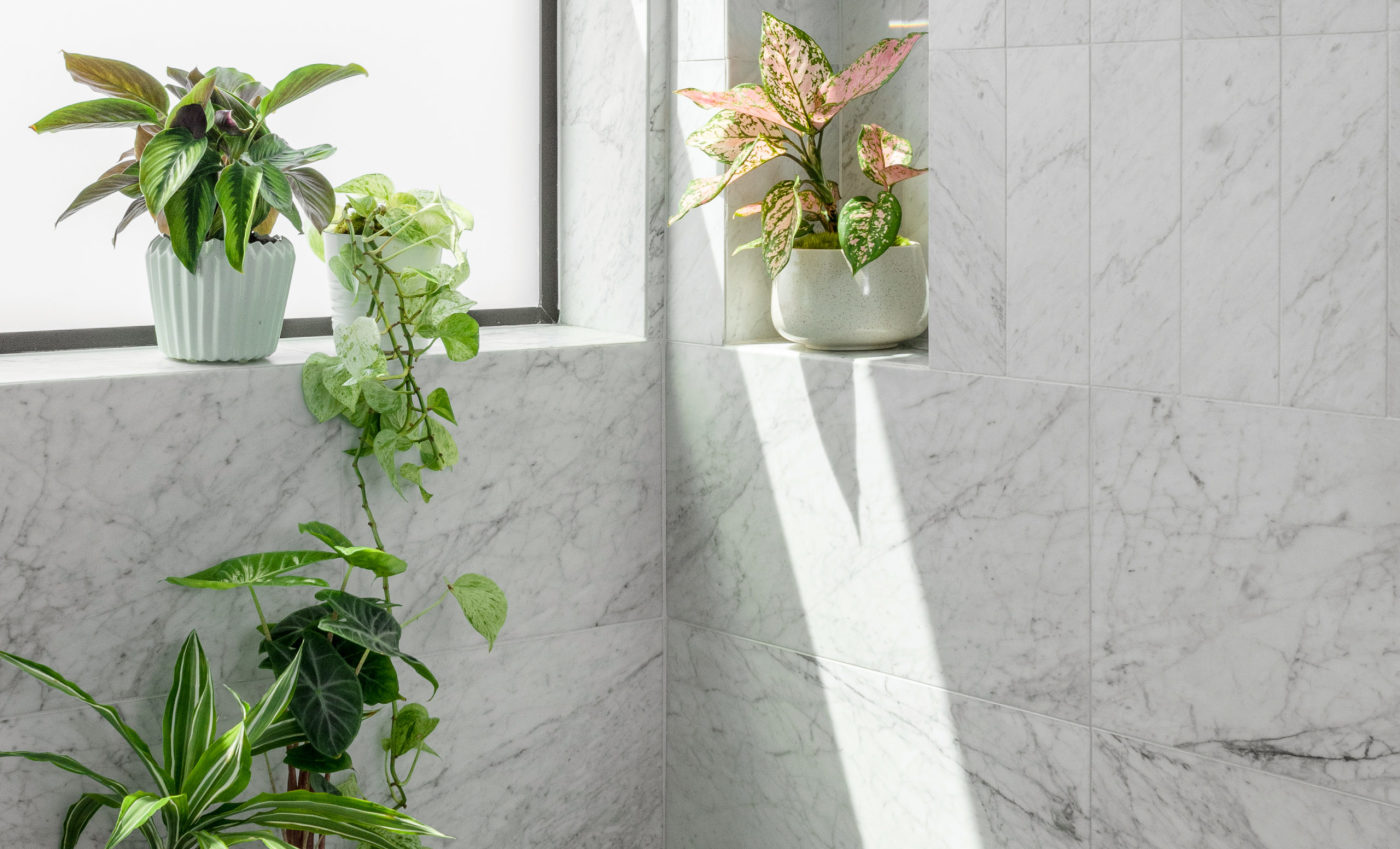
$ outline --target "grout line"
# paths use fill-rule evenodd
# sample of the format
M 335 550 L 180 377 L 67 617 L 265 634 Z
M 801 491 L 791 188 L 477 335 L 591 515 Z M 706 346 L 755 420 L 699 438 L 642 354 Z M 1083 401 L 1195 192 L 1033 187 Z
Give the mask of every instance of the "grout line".
M 1176 392 L 1183 392 L 1186 388 L 1186 378 L 1184 364 L 1185 304 L 1185 229 L 1187 212 L 1185 186 L 1186 153 L 1185 140 L 1185 95 L 1186 91 L 1185 70 L 1185 40 L 1183 36 L 1178 43 L 1179 82 L 1178 143 L 1178 220 L 1177 224 L 1178 242 L 1178 307 L 1177 314 L 1178 336 L 1178 357 L 1176 373 Z M 1179 34 L 1184 35 L 1184 2 L 1179 7 Z
M 1284 38 L 1311 38 L 1327 36 L 1385 35 L 1392 31 L 1388 29 L 1363 29 L 1342 31 L 1256 34 L 1128 39 L 1093 39 L 1074 41 L 1055 41 L 1006 45 L 1013 48 L 1040 47 L 1064 47 L 1092 45 L 1162 44 L 1180 41 L 1199 42 L 1257 40 Z M 931 44 L 932 49 L 948 52 L 981 52 L 1006 49 L 998 46 L 958 46 Z
M 1283 200 L 1284 190 L 1283 176 L 1284 172 L 1284 42 L 1281 34 L 1277 39 L 1278 51 L 1278 119 L 1277 194 L 1277 222 L 1278 234 L 1277 249 L 1276 334 L 1276 359 L 1275 402 L 1278 407 L 1283 408 L 1283 263 L 1282 259 L 1284 218 Z M 1282 30 L 1282 0 L 1280 4 L 1280 33 Z
M 1093 729 L 1095 700 L 1094 691 L 1094 611 L 1093 558 L 1093 454 L 1094 392 L 1092 388 L 1093 364 L 1093 284 L 1094 276 L 1093 253 L 1093 161 L 1094 47 L 1091 43 L 1088 47 L 1088 136 L 1087 140 L 1088 174 L 1088 264 L 1086 326 L 1086 380 L 1090 387 L 1086 390 L 1088 414 L 1086 429 L 1087 458 L 1086 485 L 1088 500 L 1086 506 L 1086 519 L 1088 526 L 1086 537 L 1086 553 L 1088 574 L 1087 587 L 1089 611 L 1087 670 L 1087 717 L 1090 728 L 1087 743 L 1087 809 L 1088 849 L 1093 849 L 1095 825 L 1094 808 L 1095 801 L 1094 786 L 1094 736 Z M 1089 33 L 1092 40 L 1094 1 L 1089 4 Z
M 1385 35 L 1386 57 L 1386 155 L 1387 171 L 1386 175 L 1385 234 L 1383 249 L 1385 260 L 1385 278 L 1387 282 L 1385 297 L 1385 386 L 1383 392 L 1385 414 L 1390 415 L 1398 399 L 1391 398 L 1392 378 L 1392 362 L 1397 352 L 1391 324 L 1391 293 L 1397 283 L 1391 279 L 1392 243 L 1395 238 L 1395 225 L 1392 218 L 1393 188 L 1395 181 L 1391 176 L 1397 167 L 1392 158 L 1394 150 L 1391 136 L 1394 125 L 1393 81 L 1395 76 L 1393 65 L 1392 44 L 1395 40 L 1394 34 L 1389 32 Z M 1392 2 L 1387 12 L 1387 21 L 1396 4 Z

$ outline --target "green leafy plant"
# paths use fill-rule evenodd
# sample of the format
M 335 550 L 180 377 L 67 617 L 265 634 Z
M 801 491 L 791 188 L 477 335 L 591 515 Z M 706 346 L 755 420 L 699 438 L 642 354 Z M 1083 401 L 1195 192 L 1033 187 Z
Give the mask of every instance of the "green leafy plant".
M 672 224 L 692 210 L 715 199 L 735 180 L 773 160 L 786 158 L 800 165 L 802 176 L 777 182 L 761 202 L 738 209 L 736 216 L 762 215 L 763 235 L 739 249 L 761 248 L 769 275 L 775 278 L 787 264 L 794 247 L 830 247 L 832 233 L 854 273 L 880 257 L 890 246 L 900 243 L 901 207 L 892 190 L 895 184 L 925 172 L 912 167 L 911 143 L 874 124 L 862 125 L 857 151 L 862 172 L 882 189 L 874 199 L 858 195 L 841 204 L 838 183 L 829 179 L 823 158 L 823 136 L 840 110 L 857 98 L 875 92 L 894 76 L 924 32 L 879 42 L 838 74 L 819 45 L 803 30 L 764 13 L 760 61 L 762 85 L 744 84 L 724 93 L 684 89 L 677 92 L 701 106 L 719 110 L 706 125 L 689 136 L 687 142 L 727 167 L 722 176 L 697 178 L 688 185 Z
M 173 83 L 165 85 L 147 72 L 121 61 L 73 53 L 63 53 L 70 76 L 107 97 L 63 106 L 30 126 L 39 133 L 92 128 L 135 128 L 134 142 L 118 161 L 79 193 L 57 221 L 118 192 L 132 199 L 118 224 L 112 242 L 135 219 L 148 211 L 172 241 L 172 248 L 183 265 L 193 273 L 206 240 L 222 239 L 230 266 L 241 272 L 248 242 L 265 238 L 280 213 L 301 233 L 303 210 L 316 231 L 328 225 L 335 203 L 330 181 L 309 165 L 330 156 L 336 149 L 326 144 L 297 149 L 267 129 L 266 120 L 282 107 L 333 82 L 367 73 L 360 65 L 313 64 L 294 70 L 270 89 L 236 68 L 215 67 L 207 72 L 166 69 Z
M 275 830 L 294 829 L 309 833 L 347 837 L 373 849 L 400 849 L 403 837 L 446 836 L 402 813 L 360 799 L 301 791 L 259 794 L 240 801 L 251 781 L 253 755 L 301 741 L 300 727 L 285 714 L 305 658 L 295 654 L 257 704 L 239 703 L 243 717 L 225 732 L 219 735 L 215 695 L 205 654 L 196 633 L 191 633 L 180 650 L 163 714 L 161 759 L 124 719 L 116 707 L 101 703 L 48 666 L 1 651 L 0 658 L 54 689 L 89 706 L 118 733 L 144 767 L 151 786 L 135 790 L 117 779 L 98 773 L 67 754 L 5 750 L 0 757 L 16 757 L 50 765 L 93 781 L 101 791 L 84 793 L 69 808 L 62 825 L 59 849 L 73 849 L 98 813 L 108 808 L 117 814 L 105 846 L 109 849 L 138 834 L 151 849 L 222 849 L 239 844 L 259 843 L 267 849 L 291 849 Z
M 470 573 L 443 580 L 443 592 L 424 609 L 399 621 L 390 580 L 410 567 L 387 549 L 373 508 L 363 462 L 380 469 L 402 498 L 404 481 L 416 487 L 425 504 L 432 497 L 424 485 L 424 472 L 447 470 L 459 461 L 459 449 L 447 426 L 457 423 L 448 391 L 421 385 L 418 370 L 421 358 L 441 342 L 449 361 L 465 361 L 477 355 L 479 327 L 468 311 L 473 302 L 456 291 L 470 271 L 460 240 L 472 223 L 469 212 L 437 192 L 396 192 L 389 178 L 372 173 L 339 187 L 350 195 L 327 231 L 350 238 L 327 259 L 338 281 L 356 295 L 365 312 L 336 334 L 337 355 L 314 354 L 303 367 L 302 386 L 307 409 L 320 421 L 342 420 L 356 433 L 349 455 L 372 545 L 359 545 L 343 532 L 323 522 L 307 522 L 298 529 L 319 541 L 323 549 L 267 552 L 236 557 L 189 576 L 167 579 L 178 585 L 212 590 L 247 589 L 258 618 L 260 665 L 281 676 L 302 657 L 289 709 L 302 737 L 284 750 L 288 787 L 358 795 L 354 776 L 332 784 L 330 775 L 355 768 L 347 751 L 359 735 L 364 717 L 387 706 L 391 720 L 382 744 L 387 803 L 400 810 L 408 805 L 407 787 L 422 754 L 434 754 L 426 740 L 438 724 L 424 705 L 408 703 L 400 691 L 400 668 L 413 672 L 436 692 L 439 682 L 428 667 L 400 647 L 404 629 L 451 597 L 469 623 L 492 646 L 508 615 L 505 595 L 491 579 Z M 258 590 L 289 587 L 314 589 L 314 599 L 275 620 L 267 619 Z M 408 251 L 427 244 L 448 261 L 417 268 L 398 261 Z M 301 570 L 332 559 L 345 563 L 338 588 Z M 348 592 L 356 574 L 376 585 L 376 596 Z M 310 847 L 309 833 L 288 832 L 285 839 L 295 847 Z

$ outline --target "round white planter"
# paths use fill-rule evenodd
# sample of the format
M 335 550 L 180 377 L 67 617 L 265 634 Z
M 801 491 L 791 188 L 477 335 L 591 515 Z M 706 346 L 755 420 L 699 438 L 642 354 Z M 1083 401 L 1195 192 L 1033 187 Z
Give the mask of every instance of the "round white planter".
M 891 247 L 882 256 L 853 275 L 843 253 L 836 249 L 795 249 L 787 266 L 773 282 L 771 309 L 774 325 L 784 338 L 818 350 L 849 351 L 889 348 L 920 334 L 927 328 L 928 306 L 924 247 L 917 244 Z
M 148 246 L 146 260 L 158 348 L 169 358 L 200 362 L 240 362 L 265 358 L 275 351 L 279 342 L 295 260 L 295 251 L 289 240 L 248 244 L 242 274 L 234 270 L 227 262 L 223 240 L 205 241 L 193 275 L 176 258 L 169 237 L 158 236 Z
M 329 282 L 332 325 L 337 331 L 357 318 L 368 314 L 370 299 L 367 292 L 360 292 L 357 299 L 327 268 Z M 399 273 L 409 267 L 427 269 L 442 262 L 442 248 L 430 245 L 420 245 L 403 251 L 387 262 L 389 268 Z M 328 261 L 335 256 L 350 242 L 351 236 L 337 233 L 323 233 L 325 257 Z M 380 292 L 390 323 L 398 320 L 398 298 L 390 285 Z M 414 344 L 418 344 L 424 340 L 416 339 Z

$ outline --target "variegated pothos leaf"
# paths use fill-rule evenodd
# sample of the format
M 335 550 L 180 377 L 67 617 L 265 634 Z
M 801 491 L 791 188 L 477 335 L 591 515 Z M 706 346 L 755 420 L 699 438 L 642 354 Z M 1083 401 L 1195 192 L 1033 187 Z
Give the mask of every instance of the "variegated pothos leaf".
M 853 274 L 879 257 L 897 240 L 902 215 L 898 201 L 892 193 L 884 191 L 873 201 L 866 197 L 853 197 L 841 210 L 838 226 L 839 241 Z
M 804 133 L 811 133 L 822 126 L 817 120 L 821 99 L 821 87 L 833 77 L 833 69 L 824 52 L 806 32 L 765 12 L 763 18 L 760 70 L 764 90 L 773 106 L 786 122 Z
M 690 183 L 682 197 L 679 210 L 668 222 L 672 224 L 684 217 L 689 211 L 713 200 L 734 180 L 782 154 L 782 148 L 766 138 L 761 138 L 754 141 L 722 176 L 697 178 Z
M 911 143 L 907 140 L 889 132 L 879 125 L 867 124 L 862 127 L 858 145 L 858 158 L 861 169 L 867 177 L 887 190 L 897 183 L 928 171 L 911 167 L 913 152 Z
M 824 124 L 837 114 L 846 104 L 859 97 L 877 91 L 897 72 L 916 44 L 926 33 L 920 32 L 911 34 L 903 39 L 883 39 L 841 72 L 824 83 L 820 92 L 821 103 L 815 117 Z
M 676 92 L 702 107 L 729 110 L 758 118 L 786 129 L 796 132 L 796 128 L 787 123 L 774 107 L 762 87 L 752 84 L 740 84 L 729 91 L 717 92 L 707 92 L 691 88 L 683 89 Z
M 801 183 L 800 179 L 785 181 L 773 187 L 765 197 L 763 204 L 764 239 L 763 246 L 764 259 L 770 278 L 776 278 L 787 264 L 802 220 L 802 213 L 798 190 Z
M 688 146 L 698 149 L 727 166 L 732 165 L 750 144 L 761 138 L 765 138 L 775 143 L 781 143 L 783 130 L 777 125 L 764 119 L 730 110 L 723 110 L 714 115 L 704 126 L 687 137 Z

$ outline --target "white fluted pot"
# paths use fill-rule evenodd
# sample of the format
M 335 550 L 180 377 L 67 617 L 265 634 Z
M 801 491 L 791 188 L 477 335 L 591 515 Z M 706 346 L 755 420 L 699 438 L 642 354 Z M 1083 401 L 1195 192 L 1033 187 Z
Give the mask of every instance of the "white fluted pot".
M 917 244 L 892 247 L 853 276 L 842 252 L 837 249 L 794 249 L 787 267 L 774 279 L 771 304 L 773 324 L 784 338 L 818 350 L 848 351 L 890 348 L 919 335 L 928 327 L 928 298 L 924 248 Z
M 368 314 L 370 299 L 367 292 L 351 293 L 328 268 L 332 321 L 333 329 L 338 330 L 355 319 Z M 401 272 L 408 268 L 429 269 L 441 263 L 443 250 L 435 245 L 419 245 L 399 252 L 393 247 L 396 243 L 391 241 L 389 251 L 394 256 L 385 263 L 392 271 Z M 323 233 L 325 256 L 327 260 L 339 255 L 340 251 L 350 242 L 351 236 L 337 233 Z M 381 298 L 384 304 L 386 315 L 390 323 L 397 322 L 399 312 L 397 295 L 391 284 L 381 288 Z M 427 340 L 415 336 L 415 345 L 427 345 Z
M 171 359 L 201 362 L 241 362 L 265 358 L 275 351 L 279 342 L 295 260 L 294 248 L 288 240 L 248 244 L 242 274 L 234 270 L 227 261 L 223 240 L 205 241 L 193 275 L 177 259 L 168 236 L 159 236 L 148 245 L 146 260 L 158 348 Z

